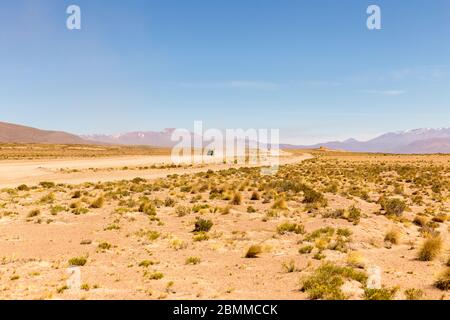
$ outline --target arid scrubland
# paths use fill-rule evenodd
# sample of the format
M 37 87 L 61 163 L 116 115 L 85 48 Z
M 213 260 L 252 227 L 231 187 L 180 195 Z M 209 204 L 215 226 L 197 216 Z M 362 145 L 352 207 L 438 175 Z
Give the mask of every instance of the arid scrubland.
M 276 175 L 262 175 L 259 168 L 236 168 L 187 174 L 171 174 L 164 178 L 149 180 L 138 178 L 126 181 L 69 185 L 43 181 L 38 185 L 22 185 L 0 191 L 0 298 L 57 299 L 369 299 L 448 299 L 450 258 L 449 234 L 450 222 L 450 156 L 404 156 L 314 152 L 315 159 L 282 166 Z M 381 287 L 369 286 L 374 268 L 380 270 Z
M 116 156 L 149 155 L 170 155 L 170 148 L 160 148 L 145 146 L 140 146 L 96 145 L 51 144 L 30 144 L 8 143 L 0 143 L 0 160 L 27 160 L 40 159 L 56 159 L 67 158 L 71 159 L 76 158 L 96 158 Z

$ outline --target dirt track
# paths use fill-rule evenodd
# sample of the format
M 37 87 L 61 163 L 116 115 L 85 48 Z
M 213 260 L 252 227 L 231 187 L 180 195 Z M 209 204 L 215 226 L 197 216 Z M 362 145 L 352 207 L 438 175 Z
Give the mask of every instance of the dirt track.
M 129 180 L 138 177 L 149 179 L 161 178 L 169 174 L 178 174 L 193 173 L 208 170 L 208 169 L 217 170 L 229 168 L 235 166 L 234 164 L 213 163 L 209 164 L 193 165 L 188 167 L 174 168 L 145 168 L 154 165 L 158 166 L 172 164 L 170 156 L 128 156 L 126 157 L 117 157 L 90 159 L 52 160 L 35 160 L 5 161 L 0 161 L 0 188 L 15 187 L 21 184 L 34 185 L 44 181 L 50 181 L 58 183 L 62 183 L 75 184 L 87 182 L 100 182 L 122 180 Z M 289 155 L 280 157 L 280 164 L 296 163 L 313 157 L 308 154 L 302 155 Z M 241 165 L 238 166 L 254 166 L 267 165 L 267 163 Z

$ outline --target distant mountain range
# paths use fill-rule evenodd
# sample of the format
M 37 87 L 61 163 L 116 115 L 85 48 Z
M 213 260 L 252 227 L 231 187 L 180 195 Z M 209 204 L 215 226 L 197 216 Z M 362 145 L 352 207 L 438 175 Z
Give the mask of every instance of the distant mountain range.
M 80 136 L 84 139 L 90 141 L 94 141 L 109 144 L 132 145 L 149 145 L 157 147 L 170 147 L 174 146 L 177 142 L 171 141 L 172 132 L 176 129 L 168 128 L 160 132 L 150 131 L 145 131 L 130 132 L 121 134 L 113 135 L 106 135 L 100 134 L 88 135 Z
M 335 141 L 311 145 L 282 145 L 281 148 L 292 149 L 317 148 L 323 147 L 331 149 L 359 152 L 395 153 L 410 154 L 450 153 L 450 128 L 432 129 L 418 129 L 402 131 L 387 133 L 367 141 L 360 141 L 353 139 L 342 141 Z
M 336 141 L 321 143 L 313 145 L 303 145 L 281 144 L 280 147 L 284 149 L 314 149 L 322 147 L 335 150 L 340 150 L 358 152 L 394 153 L 409 154 L 417 154 L 450 153 L 450 126 L 449 128 L 433 129 L 417 129 L 387 133 L 373 139 L 366 141 L 359 141 L 354 139 L 350 139 L 343 141 Z M 176 142 L 171 141 L 171 135 L 175 129 L 166 129 L 160 132 L 150 131 L 144 131 L 132 132 L 116 135 L 91 135 L 79 136 L 60 131 L 47 131 L 24 126 L 0 122 L 0 142 L 5 143 L 38 143 L 61 144 L 108 144 L 131 145 L 148 145 L 158 147 L 170 147 L 174 146 Z
M 359 141 L 354 139 L 350 139 L 343 141 L 336 141 L 321 143 L 313 145 L 301 145 L 281 144 L 280 147 L 284 149 L 314 149 L 322 147 L 338 150 L 361 152 L 394 153 L 415 154 L 446 153 L 450 153 L 450 128 L 444 128 L 440 129 L 418 129 L 388 133 L 367 141 Z M 81 136 L 87 140 L 93 140 L 105 143 L 114 144 L 145 145 L 149 145 L 167 147 L 172 147 L 175 143 L 171 141 L 171 135 L 174 129 L 166 129 L 161 132 L 145 131 L 147 132 L 134 132 L 117 135 L 103 135 Z

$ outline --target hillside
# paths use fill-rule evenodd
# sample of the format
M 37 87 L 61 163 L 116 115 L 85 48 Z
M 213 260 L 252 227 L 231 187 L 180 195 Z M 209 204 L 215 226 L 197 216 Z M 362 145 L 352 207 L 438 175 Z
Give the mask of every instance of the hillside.
M 83 139 L 78 136 L 64 132 L 60 131 L 52 131 L 42 130 L 30 127 L 8 123 L 0 122 L 0 143 L 35 143 L 58 144 L 86 144 L 93 143 Z

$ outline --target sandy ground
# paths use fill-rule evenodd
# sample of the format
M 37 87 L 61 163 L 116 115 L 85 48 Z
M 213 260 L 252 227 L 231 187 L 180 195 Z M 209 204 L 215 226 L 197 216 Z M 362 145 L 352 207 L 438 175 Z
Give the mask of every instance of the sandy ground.
M 209 169 L 216 170 L 224 169 L 237 166 L 231 163 L 227 165 L 214 160 L 206 159 L 213 163 L 186 165 L 192 163 L 190 158 L 181 159 L 179 163 L 184 167 L 180 168 L 168 168 L 158 169 L 158 165 L 169 165 L 173 163 L 170 156 L 126 156 L 124 157 L 116 157 L 85 159 L 23 160 L 12 161 L 8 160 L 4 161 L 0 161 L 0 188 L 15 187 L 21 184 L 34 185 L 44 181 L 51 181 L 57 183 L 65 183 L 76 184 L 86 182 L 101 182 L 123 180 L 130 180 L 137 177 L 148 179 L 160 178 L 170 174 L 178 173 L 179 174 L 201 172 Z M 278 159 L 280 164 L 287 164 L 312 158 L 311 154 L 293 155 L 285 153 Z M 244 164 L 238 166 L 254 166 L 269 165 L 273 159 L 269 159 L 256 164 Z M 148 168 L 155 164 L 157 168 Z M 126 170 L 122 169 L 127 166 Z
M 339 195 L 327 195 L 330 209 L 346 208 L 356 203 L 363 213 L 363 219 L 359 225 L 340 219 L 331 219 L 309 214 L 299 200 L 287 202 L 289 209 L 276 216 L 267 218 L 266 212 L 273 205 L 262 200 L 250 201 L 251 190 L 242 191 L 242 204 L 232 206 L 227 214 L 206 209 L 180 216 L 175 212 L 178 205 L 190 207 L 206 203 L 212 208 L 229 206 L 229 200 L 209 200 L 209 192 L 181 193 L 170 188 L 148 191 L 133 191 L 127 183 L 105 184 L 99 189 L 94 185 L 76 185 L 77 183 L 131 179 L 137 177 L 156 179 L 175 173 L 180 174 L 202 172 L 240 166 L 229 164 L 211 164 L 182 168 L 122 170 L 124 166 L 135 167 L 168 163 L 168 157 L 133 157 L 84 160 L 11 161 L 0 162 L 0 186 L 11 188 L 23 183 L 31 186 L 45 180 L 70 184 L 50 189 L 40 188 L 14 193 L 5 189 L 0 195 L 0 299 L 308 299 L 307 294 L 300 291 L 300 280 L 309 274 L 323 262 L 314 258 L 315 251 L 309 254 L 299 254 L 299 248 L 304 246 L 303 235 L 291 233 L 282 235 L 277 233 L 277 226 L 287 221 L 304 224 L 307 233 L 328 226 L 351 229 L 352 233 L 350 248 L 364 256 L 364 268 L 375 266 L 380 267 L 382 284 L 389 287 L 398 286 L 401 300 L 404 290 L 412 288 L 423 290 L 425 299 L 449 299 L 448 294 L 433 287 L 433 281 L 442 270 L 447 258 L 446 254 L 431 262 L 416 261 L 417 250 L 423 240 L 414 224 L 400 224 L 376 213 L 380 205 L 359 200 L 351 200 Z M 174 207 L 160 206 L 155 220 L 134 208 L 123 212 L 130 197 L 138 201 L 145 194 L 152 199 L 176 198 L 178 203 Z M 69 208 L 71 204 L 79 200 L 72 197 L 74 190 L 85 190 L 89 211 L 83 214 L 75 214 L 69 209 L 52 215 L 51 208 L 58 205 Z M 194 241 L 193 225 L 197 217 L 211 219 L 214 224 L 207 241 Z M 398 245 L 387 246 L 383 239 L 386 231 L 395 227 L 401 229 L 402 237 Z M 114 192 L 120 198 L 106 201 L 100 209 L 90 208 L 88 203 L 105 192 Z M 326 260 L 345 264 L 347 257 L 346 253 L 325 249 Z M 280 164 L 300 163 L 313 157 L 308 154 L 282 156 Z M 260 244 L 263 250 L 257 259 L 245 259 L 245 252 L 252 244 Z M 361 298 L 361 287 L 347 282 L 345 292 L 352 298 Z M 75 257 L 87 257 L 86 265 L 79 267 L 70 267 L 68 261 Z M 439 229 L 448 245 L 449 221 L 439 225 Z M 404 218 L 410 220 L 424 208 L 414 207 Z M 145 231 L 157 232 L 159 236 L 155 240 L 141 234 Z M 283 266 L 293 262 L 295 266 L 294 272 L 287 272 Z M 56 198 L 48 203 L 42 201 L 50 192 Z M 186 264 L 187 258 L 199 258 L 198 264 Z M 39 215 L 29 216 L 32 209 L 40 209 Z M 235 178 L 224 177 L 225 181 L 236 184 Z M 248 212 L 249 205 L 255 208 L 255 212 Z M 154 280 L 159 271 L 163 278 Z M 200 195 L 203 200 L 193 198 Z

